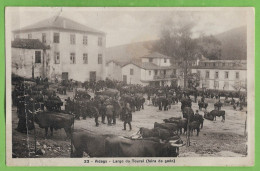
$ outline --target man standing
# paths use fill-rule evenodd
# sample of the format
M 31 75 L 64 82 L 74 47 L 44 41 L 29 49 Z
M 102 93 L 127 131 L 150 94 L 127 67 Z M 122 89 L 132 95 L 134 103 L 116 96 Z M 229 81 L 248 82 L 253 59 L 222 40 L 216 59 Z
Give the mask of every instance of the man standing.
M 130 132 L 132 129 L 131 123 L 132 119 L 132 113 L 128 103 L 127 103 L 124 108 L 123 110 L 123 114 L 124 128 L 123 130 L 126 130 L 126 124 L 130 125 L 129 126 Z
M 101 101 L 100 110 L 99 109 L 100 113 L 100 114 L 102 118 L 102 123 L 105 124 L 106 108 L 106 106 L 105 106 L 103 101 Z

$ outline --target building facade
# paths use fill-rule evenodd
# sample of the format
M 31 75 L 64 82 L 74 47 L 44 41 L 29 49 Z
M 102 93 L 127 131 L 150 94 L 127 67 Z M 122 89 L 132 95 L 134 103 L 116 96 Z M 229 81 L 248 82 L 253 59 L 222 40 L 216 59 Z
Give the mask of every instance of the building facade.
M 247 79 L 247 64 L 245 60 L 207 60 L 203 61 L 200 61 L 198 65 L 192 68 L 192 73 L 196 73 L 199 75 L 200 79 L 200 83 L 199 88 L 219 90 L 236 91 L 246 91 Z
M 106 62 L 106 73 L 107 75 L 105 76 L 111 80 L 123 81 L 122 80 L 122 70 L 121 68 L 123 64 L 119 62 L 113 60 L 109 60 L 111 61 Z
M 63 17 L 53 17 L 55 18 L 48 19 L 27 27 L 17 30 L 13 30 L 14 39 L 36 39 L 40 40 L 43 44 L 48 45 L 50 48 L 49 52 L 46 55 L 46 66 L 44 71 L 46 76 L 51 80 L 58 79 L 71 79 L 79 81 L 98 80 L 105 78 L 105 59 L 106 37 L 105 33 L 88 27 Z
M 12 53 L 11 51 L 12 57 L 12 72 L 16 75 L 27 78 L 41 77 L 43 78 L 46 76 L 44 71 L 46 66 L 46 55 L 49 51 L 49 47 L 43 44 L 37 39 L 17 39 L 13 41 L 12 42 L 12 49 L 11 47 Z
M 148 55 L 146 55 L 141 58 L 141 62 L 131 62 L 126 64 L 122 66 L 122 80 L 126 83 L 147 85 L 162 86 L 174 84 L 178 85 L 177 72 L 179 72 L 177 67 L 172 66 L 170 61 L 170 57 L 155 52 Z

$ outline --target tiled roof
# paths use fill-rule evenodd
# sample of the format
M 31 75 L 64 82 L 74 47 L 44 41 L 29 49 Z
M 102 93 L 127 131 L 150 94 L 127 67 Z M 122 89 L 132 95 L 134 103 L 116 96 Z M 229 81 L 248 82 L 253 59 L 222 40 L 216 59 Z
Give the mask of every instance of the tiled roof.
M 111 62 L 113 62 L 122 67 L 123 66 L 128 63 L 130 62 L 123 62 L 114 60 L 110 60 L 105 63 L 107 64 Z
M 129 62 L 123 65 L 122 67 L 127 66 L 125 65 L 131 64 L 135 65 L 140 68 L 147 70 L 154 70 L 159 69 L 157 70 L 169 69 L 173 69 L 177 67 L 171 66 L 159 66 L 153 63 L 147 62 L 139 62 L 131 61 L 133 62 Z
M 170 60 L 171 57 L 161 54 L 157 52 L 152 52 L 154 53 L 151 53 L 142 57 L 143 58 L 169 58 Z
M 49 49 L 50 47 L 45 45 L 37 39 L 16 39 L 10 44 L 12 44 L 12 48 L 16 48 L 31 49 Z
M 12 31 L 15 33 L 19 32 L 23 32 L 35 30 L 44 29 L 58 29 L 74 31 L 87 32 L 97 34 L 105 34 L 104 32 L 91 28 L 82 24 L 76 22 L 72 20 L 59 16 L 55 17 L 40 21 L 34 24 L 24 27 L 20 29 Z

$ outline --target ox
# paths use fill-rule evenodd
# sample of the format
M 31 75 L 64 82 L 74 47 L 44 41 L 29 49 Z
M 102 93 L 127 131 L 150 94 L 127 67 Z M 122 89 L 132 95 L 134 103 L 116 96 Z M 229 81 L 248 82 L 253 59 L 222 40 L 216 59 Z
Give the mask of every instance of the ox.
M 223 110 L 212 110 L 209 114 L 213 116 L 215 121 L 216 121 L 216 116 L 221 117 L 222 117 L 222 122 L 226 121 L 225 120 L 225 111 Z
M 59 129 L 64 128 L 65 131 L 68 138 L 72 137 L 71 136 L 71 127 L 74 121 L 74 116 L 72 115 L 60 113 L 59 113 L 42 112 L 35 115 L 35 121 L 39 126 L 41 128 L 45 128 L 45 137 L 47 137 L 48 133 L 48 128 L 50 128 L 51 132 L 51 136 L 53 136 L 53 127 L 55 130 Z

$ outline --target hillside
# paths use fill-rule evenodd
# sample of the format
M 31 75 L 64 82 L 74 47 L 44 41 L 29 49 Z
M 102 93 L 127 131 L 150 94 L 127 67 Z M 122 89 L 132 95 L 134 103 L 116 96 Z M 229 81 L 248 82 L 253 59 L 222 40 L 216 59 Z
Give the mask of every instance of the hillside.
M 140 60 L 140 56 L 141 57 L 150 53 L 149 49 L 152 44 L 153 41 L 147 41 L 143 42 L 140 42 L 128 44 L 118 46 L 110 47 L 106 49 L 106 61 L 113 60 L 114 60 L 121 62 L 126 62 Z
M 221 59 L 219 60 L 246 60 L 247 54 L 247 33 L 246 26 L 241 27 L 237 28 L 215 35 L 216 38 L 221 41 Z M 141 57 L 150 53 L 150 48 L 151 50 L 152 44 L 156 41 L 146 41 L 144 42 L 140 42 L 122 45 L 118 46 L 110 47 L 106 49 L 106 61 L 113 60 L 115 60 L 121 62 L 126 62 L 140 60 L 140 56 Z
M 241 27 L 237 28 L 236 28 L 222 33 L 214 36 L 221 41 L 221 59 L 224 60 L 224 59 L 231 60 L 246 60 L 247 58 L 247 31 L 246 26 Z

